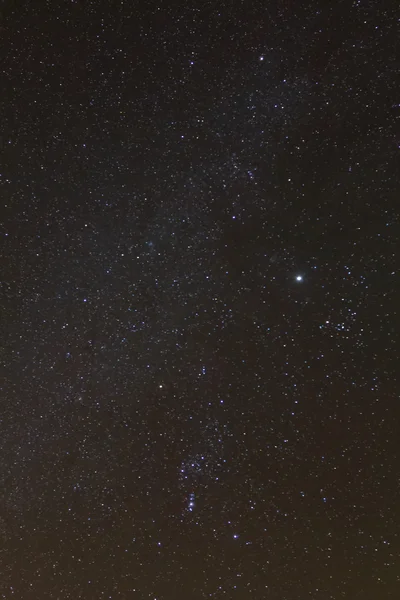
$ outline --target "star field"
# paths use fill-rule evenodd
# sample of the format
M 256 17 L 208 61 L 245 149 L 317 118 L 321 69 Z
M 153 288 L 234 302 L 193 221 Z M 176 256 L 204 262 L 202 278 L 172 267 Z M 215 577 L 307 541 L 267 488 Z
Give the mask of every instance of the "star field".
M 371 600 L 400 598 L 399 441 L 399 148 L 399 82 L 396 49 L 398 18 L 395 4 L 370 1 L 299 3 L 114 3 L 90 0 L 82 2 L 3 3 L 0 15 L 1 48 L 0 143 L 1 238 L 0 555 L 0 599 L 49 600 Z

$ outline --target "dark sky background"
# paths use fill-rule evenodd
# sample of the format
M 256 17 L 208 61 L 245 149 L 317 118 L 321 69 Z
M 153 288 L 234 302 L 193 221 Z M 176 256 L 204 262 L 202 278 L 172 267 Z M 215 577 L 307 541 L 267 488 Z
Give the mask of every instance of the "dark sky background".
M 43 1 L 2 1 L 0 26 L 1 234 L 0 562 L 0 598 L 10 600 L 380 600 L 400 598 L 399 260 L 399 215 L 400 81 L 395 56 L 399 33 L 397 3 L 366 0 L 331 2 L 169 2 Z

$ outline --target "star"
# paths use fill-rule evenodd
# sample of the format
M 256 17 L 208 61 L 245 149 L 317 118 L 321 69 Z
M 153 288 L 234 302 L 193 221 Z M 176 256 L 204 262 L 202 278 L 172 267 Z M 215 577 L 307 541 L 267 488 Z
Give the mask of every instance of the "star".
M 95 598 L 135 597 L 156 600 L 175 597 L 215 600 L 232 596 L 292 600 L 305 596 L 343 599 L 354 588 L 362 599 L 395 597 L 396 543 L 396 419 L 386 418 L 397 410 L 397 377 L 400 354 L 393 316 L 398 269 L 393 244 L 398 206 L 394 154 L 400 147 L 392 126 L 400 101 L 393 98 L 394 50 L 389 36 L 395 16 L 369 1 L 368 16 L 356 0 L 349 20 L 344 1 L 334 12 L 266 10 L 263 2 L 249 3 L 244 11 L 234 2 L 230 19 L 242 22 L 234 32 L 222 7 L 183 11 L 171 1 L 166 15 L 139 2 L 133 13 L 129 2 L 103 3 L 93 11 L 82 11 L 68 43 L 54 32 L 54 23 L 75 20 L 76 0 L 42 12 L 31 2 L 23 13 L 9 10 L 3 36 L 13 50 L 7 56 L 4 97 L 11 96 L 17 119 L 7 119 L 0 150 L 8 154 L 0 172 L 6 207 L 2 232 L 5 292 L 0 298 L 0 309 L 8 324 L 3 334 L 7 387 L 0 425 L 0 468 L 6 494 L 0 494 L 0 532 L 2 559 L 11 566 L 18 548 L 19 576 L 5 568 L 0 586 L 16 597 Z M 11 35 L 33 23 L 27 54 L 24 36 Z M 51 44 L 51 59 L 34 60 Z M 360 22 L 366 41 L 358 44 Z M 80 49 L 81 33 L 90 35 Z M 374 168 L 379 148 L 379 177 Z M 364 89 L 371 72 L 375 81 Z

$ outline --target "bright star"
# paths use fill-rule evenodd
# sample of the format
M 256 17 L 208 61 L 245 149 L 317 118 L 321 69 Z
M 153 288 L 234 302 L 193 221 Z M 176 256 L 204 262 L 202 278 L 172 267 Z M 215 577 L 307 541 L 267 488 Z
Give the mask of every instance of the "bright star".
M 300 282 L 303 281 L 303 277 L 301 275 L 297 275 L 296 277 L 296 281 Z

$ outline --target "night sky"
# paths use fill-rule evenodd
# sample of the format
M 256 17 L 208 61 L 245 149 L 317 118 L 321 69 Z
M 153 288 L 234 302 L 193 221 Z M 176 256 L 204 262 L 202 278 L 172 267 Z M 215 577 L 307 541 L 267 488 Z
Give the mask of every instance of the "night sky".
M 325 2 L 131 2 L 3 1 L 0 24 L 1 315 L 0 480 L 0 598 L 20 600 L 380 600 L 400 598 L 400 501 L 399 318 L 400 112 L 397 3 L 368 0 Z

